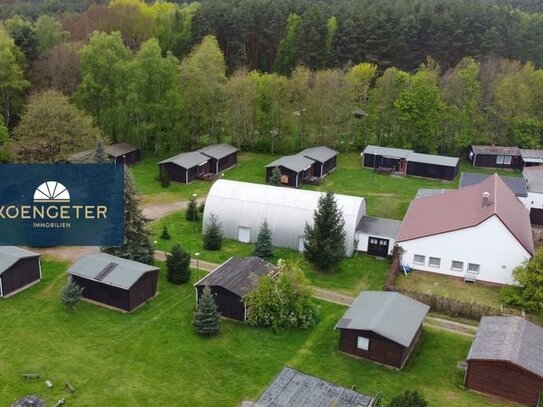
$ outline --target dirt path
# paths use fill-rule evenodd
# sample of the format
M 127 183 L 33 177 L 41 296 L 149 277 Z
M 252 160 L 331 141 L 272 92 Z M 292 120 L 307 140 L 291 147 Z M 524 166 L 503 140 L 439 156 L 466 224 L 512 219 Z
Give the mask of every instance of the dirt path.
M 188 201 L 177 201 L 177 202 L 166 204 L 151 204 L 143 205 L 142 213 L 150 220 L 155 220 L 163 217 L 175 212 L 181 211 L 186 209 L 188 205 Z M 205 202 L 205 197 L 197 199 L 198 206 L 199 205 Z

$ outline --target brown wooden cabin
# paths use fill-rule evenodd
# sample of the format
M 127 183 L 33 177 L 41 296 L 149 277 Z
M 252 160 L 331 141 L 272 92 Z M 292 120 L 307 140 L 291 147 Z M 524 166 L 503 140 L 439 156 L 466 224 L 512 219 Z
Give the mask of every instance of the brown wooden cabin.
M 171 181 L 188 184 L 210 172 L 210 164 L 211 158 L 197 151 L 180 154 L 176 156 L 167 159 L 158 163 L 159 165 L 159 171 L 165 171 L 168 175 Z
M 133 145 L 128 143 L 120 143 L 118 144 L 114 144 L 105 148 L 105 151 L 109 158 L 110 158 L 116 163 L 121 163 L 125 165 L 129 166 L 141 161 L 141 153 L 140 149 Z
M 14 246 L 0 246 L 0 298 L 6 298 L 15 294 L 27 288 L 41 280 L 41 273 L 40 254 L 31 252 Z
M 361 293 L 337 324 L 335 328 L 340 330 L 340 338 L 339 349 L 345 353 L 400 369 L 405 365 L 421 334 L 423 321 L 429 309 L 428 306 L 396 292 L 366 291 Z
M 518 147 L 493 146 L 471 145 L 470 148 L 468 158 L 474 167 L 504 168 L 513 169 L 522 169 L 522 161 L 520 151 Z
M 337 158 L 338 152 L 330 148 L 323 146 L 319 146 L 317 147 L 308 148 L 302 151 L 298 154 L 314 161 L 312 172 L 313 177 L 323 177 L 327 175 L 337 168 Z
M 536 406 L 543 391 L 543 328 L 519 317 L 483 317 L 480 322 L 478 330 L 468 355 L 467 366 L 464 383 L 467 388 L 529 406 Z
M 412 152 L 412 150 L 368 145 L 362 153 L 362 165 L 367 168 L 371 168 L 375 170 L 382 168 L 392 168 L 396 172 L 405 175 L 407 163 L 406 159 Z
M 295 188 L 301 187 L 304 181 L 309 180 L 313 175 L 313 166 L 316 161 L 300 155 L 291 155 L 289 156 L 284 156 L 274 161 L 266 166 L 266 181 L 269 182 L 275 168 L 279 168 L 282 175 L 281 180 L 282 184 L 286 186 L 297 187 Z
M 67 271 L 73 280 L 83 288 L 82 297 L 120 310 L 130 312 L 151 299 L 156 295 L 159 268 L 145 264 L 102 253 L 83 256 Z
M 209 157 L 210 157 L 209 166 L 209 172 L 215 175 L 219 175 L 223 172 L 237 165 L 237 158 L 239 150 L 231 145 L 225 144 L 215 144 L 203 148 L 197 151 Z
M 195 284 L 197 305 L 202 295 L 205 285 L 209 286 L 214 297 L 219 311 L 223 317 L 243 321 L 247 320 L 247 308 L 243 298 L 257 286 L 262 276 L 267 275 L 273 276 L 275 272 L 273 265 L 258 257 L 250 256 L 252 257 L 234 257 L 222 264 Z

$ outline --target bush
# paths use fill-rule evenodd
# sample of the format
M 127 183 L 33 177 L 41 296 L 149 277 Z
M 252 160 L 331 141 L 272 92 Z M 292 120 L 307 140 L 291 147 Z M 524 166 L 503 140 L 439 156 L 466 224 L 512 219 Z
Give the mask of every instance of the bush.
M 207 284 L 204 288 L 203 293 L 199 301 L 197 311 L 194 316 L 193 325 L 198 334 L 204 336 L 209 336 L 217 334 L 220 329 L 220 316 L 213 296 L 209 287 Z
M 271 177 L 270 177 L 269 181 L 270 185 L 275 186 L 281 186 L 282 184 L 281 179 L 282 175 L 280 169 L 277 167 L 275 167 L 272 171 Z
M 210 218 L 209 224 L 205 226 L 203 238 L 204 248 L 207 250 L 211 250 L 213 251 L 220 250 L 222 246 L 223 233 L 221 223 L 216 215 L 212 214 Z
M 189 253 L 183 250 L 178 243 L 172 249 L 171 254 L 166 255 L 167 280 L 171 283 L 178 285 L 188 282 L 190 279 L 191 274 L 190 269 L 190 257 Z
M 400 395 L 394 397 L 388 405 L 387 407 L 427 407 L 428 403 L 424 399 L 416 390 L 409 390 L 404 393 Z
M 168 230 L 166 225 L 165 225 L 162 232 L 160 236 L 160 239 L 166 240 L 170 240 L 171 238 L 171 237 Z
M 170 176 L 168 175 L 167 171 L 161 168 L 158 175 L 155 179 L 160 182 L 160 183 L 163 188 L 167 188 L 170 186 L 171 182 Z
M 200 213 L 198 209 L 198 205 L 194 196 L 191 196 L 191 197 L 188 204 L 186 214 L 186 220 L 189 221 L 198 221 Z
M 80 301 L 84 288 L 75 283 L 70 276 L 66 285 L 63 289 L 61 293 L 61 303 L 66 306 L 75 311 L 75 305 Z

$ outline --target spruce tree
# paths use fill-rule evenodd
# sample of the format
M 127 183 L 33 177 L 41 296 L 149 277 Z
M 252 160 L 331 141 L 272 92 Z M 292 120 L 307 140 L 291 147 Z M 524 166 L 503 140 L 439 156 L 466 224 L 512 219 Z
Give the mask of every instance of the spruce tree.
M 74 310 L 75 310 L 75 306 L 82 296 L 83 288 L 75 283 L 70 276 L 66 285 L 63 289 L 61 293 L 61 300 L 62 304 Z
M 163 240 L 170 240 L 171 237 L 168 230 L 167 226 L 165 225 L 161 234 L 160 237 Z
M 253 255 L 264 259 L 269 258 L 273 256 L 272 235 L 271 230 L 266 220 L 265 219 L 260 227 L 254 247 L 253 251 Z
M 400 395 L 394 397 L 390 402 L 387 407 L 427 407 L 428 403 L 423 398 L 416 390 L 407 390 L 406 392 Z
M 218 333 L 220 328 L 220 315 L 217 309 L 217 307 L 209 286 L 206 285 L 203 290 L 203 293 L 199 301 L 197 310 L 194 317 L 193 324 L 196 331 L 199 335 L 208 336 L 214 335 Z
M 95 149 L 93 154 L 93 158 L 96 163 L 106 163 L 110 162 L 106 153 L 104 149 L 104 147 L 100 139 L 96 141 Z
M 195 197 L 191 195 L 191 197 L 188 204 L 186 214 L 186 220 L 189 221 L 193 221 L 195 222 L 199 220 L 199 214 L 198 205 Z
M 275 167 L 272 171 L 271 177 L 270 177 L 269 181 L 270 185 L 277 186 L 281 186 L 282 184 L 281 179 L 282 175 L 280 169 L 277 167 Z
M 205 226 L 203 238 L 204 248 L 207 250 L 220 250 L 222 246 L 223 233 L 221 224 L 218 218 L 215 214 L 211 214 L 209 223 Z
M 170 186 L 171 182 L 170 176 L 168 175 L 167 171 L 161 168 L 158 175 L 155 179 L 160 182 L 160 183 L 163 188 L 167 188 Z
M 191 274 L 190 271 L 190 254 L 182 249 L 179 244 L 173 246 L 171 253 L 166 256 L 167 276 L 167 280 L 172 283 L 178 285 L 188 282 L 190 279 Z
M 346 235 L 344 229 L 345 222 L 341 211 L 338 206 L 333 193 L 328 191 L 326 194 L 321 196 L 318 203 L 318 207 L 314 214 L 312 227 L 306 223 L 304 234 L 304 256 L 319 269 L 324 271 L 328 271 L 336 267 L 345 257 L 345 239 Z
M 125 202 L 124 213 L 124 246 L 120 247 L 103 247 L 102 251 L 109 254 L 136 261 L 152 265 L 154 257 L 154 248 L 150 236 L 150 232 L 147 226 L 149 221 L 142 213 L 140 206 L 140 201 L 137 195 L 131 170 L 125 166 L 124 179 L 124 198 Z

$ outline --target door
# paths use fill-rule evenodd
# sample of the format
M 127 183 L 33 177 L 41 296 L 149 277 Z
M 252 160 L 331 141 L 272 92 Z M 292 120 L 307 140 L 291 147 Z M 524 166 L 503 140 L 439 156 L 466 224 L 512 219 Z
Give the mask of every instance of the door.
M 368 239 L 368 246 L 367 253 L 371 255 L 382 257 L 387 257 L 389 250 L 389 240 L 370 236 Z
M 543 209 L 535 208 L 531 208 L 530 211 L 530 219 L 532 224 L 543 225 Z
M 240 226 L 238 230 L 238 240 L 241 242 L 245 243 L 249 243 L 250 242 L 250 238 L 251 232 L 250 228 Z

